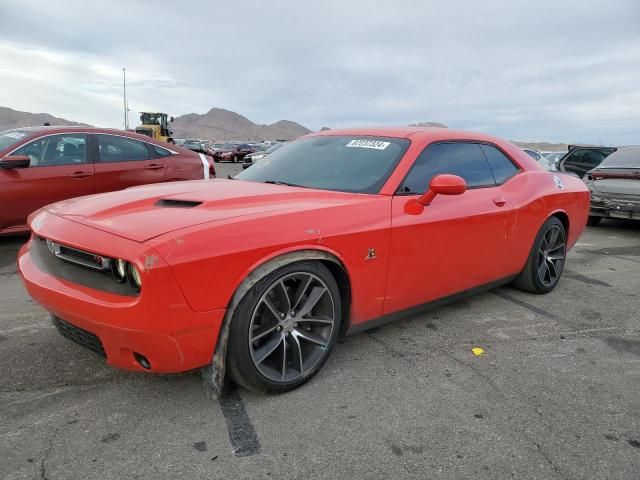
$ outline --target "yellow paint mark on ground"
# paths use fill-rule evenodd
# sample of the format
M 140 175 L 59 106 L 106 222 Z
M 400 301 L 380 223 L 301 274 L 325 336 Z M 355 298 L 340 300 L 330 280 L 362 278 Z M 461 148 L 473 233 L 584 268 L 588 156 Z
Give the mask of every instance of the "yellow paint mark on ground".
M 476 356 L 483 356 L 485 353 L 484 349 L 483 349 L 479 347 L 475 347 L 471 349 L 472 353 Z

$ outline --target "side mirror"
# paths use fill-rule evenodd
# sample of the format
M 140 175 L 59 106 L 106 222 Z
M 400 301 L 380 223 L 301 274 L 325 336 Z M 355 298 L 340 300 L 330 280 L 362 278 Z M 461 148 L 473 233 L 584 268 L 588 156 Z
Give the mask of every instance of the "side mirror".
M 16 155 L 14 156 L 7 156 L 1 159 L 0 160 L 0 168 L 9 169 L 24 168 L 28 168 L 30 165 L 30 157 L 22 155 Z
M 432 178 L 428 190 L 422 196 L 417 199 L 410 199 L 405 205 L 405 213 L 413 215 L 417 215 L 421 214 L 425 206 L 429 205 L 437 195 L 459 195 L 464 193 L 467 188 L 466 181 L 460 176 L 449 174 L 439 174 Z

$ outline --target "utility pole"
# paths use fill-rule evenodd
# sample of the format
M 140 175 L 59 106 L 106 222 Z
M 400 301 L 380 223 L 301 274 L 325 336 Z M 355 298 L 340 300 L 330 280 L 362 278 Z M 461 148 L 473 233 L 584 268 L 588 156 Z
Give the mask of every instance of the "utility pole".
M 127 69 L 123 68 L 123 92 L 124 114 L 124 129 L 127 130 L 129 129 L 128 116 L 128 106 L 126 94 L 126 70 Z

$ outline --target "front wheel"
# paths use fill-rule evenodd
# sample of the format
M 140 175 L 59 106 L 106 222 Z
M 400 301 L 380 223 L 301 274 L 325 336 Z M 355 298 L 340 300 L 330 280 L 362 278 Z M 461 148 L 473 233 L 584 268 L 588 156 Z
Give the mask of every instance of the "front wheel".
M 271 273 L 254 285 L 240 302 L 231 321 L 227 361 L 231 377 L 240 385 L 250 390 L 262 392 L 280 393 L 296 388 L 311 379 L 323 366 L 335 345 L 341 322 L 341 299 L 336 281 L 327 268 L 320 263 L 304 261 L 290 264 Z
M 556 217 L 551 217 L 544 223 L 536 237 L 525 267 L 513 283 L 515 287 L 528 292 L 542 294 L 548 293 L 555 288 L 562 274 L 565 261 L 566 249 L 566 233 L 563 223 Z

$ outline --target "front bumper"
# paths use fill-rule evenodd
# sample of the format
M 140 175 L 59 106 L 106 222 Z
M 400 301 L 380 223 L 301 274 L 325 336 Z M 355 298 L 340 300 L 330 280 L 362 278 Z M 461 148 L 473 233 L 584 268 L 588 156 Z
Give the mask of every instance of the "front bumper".
M 167 264 L 156 253 L 153 267 L 144 269 L 143 258 L 148 258 L 151 252 L 147 246 L 81 225 L 45 212 L 39 215 L 36 235 L 88 250 L 103 253 L 98 245 L 107 245 L 111 255 L 140 263 L 143 279 L 143 288 L 139 295 L 129 296 L 88 287 L 43 271 L 31 251 L 32 243 L 41 241 L 34 237 L 21 249 L 18 258 L 18 272 L 29 294 L 49 312 L 69 325 L 96 337 L 103 349 L 108 364 L 126 370 L 171 373 L 186 371 L 208 365 L 211 361 L 224 315 L 225 309 L 196 313 L 188 305 Z M 144 368 L 135 353 L 149 360 L 150 368 Z

